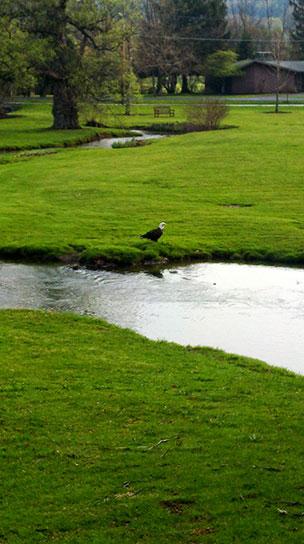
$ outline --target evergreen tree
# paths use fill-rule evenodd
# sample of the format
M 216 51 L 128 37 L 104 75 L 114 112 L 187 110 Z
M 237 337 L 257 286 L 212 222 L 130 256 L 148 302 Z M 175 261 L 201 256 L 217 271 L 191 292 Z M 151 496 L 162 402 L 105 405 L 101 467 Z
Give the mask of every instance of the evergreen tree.
M 256 53 L 252 36 L 248 31 L 244 30 L 241 36 L 240 41 L 238 44 L 237 51 L 238 56 L 239 60 L 252 59 L 255 57 Z

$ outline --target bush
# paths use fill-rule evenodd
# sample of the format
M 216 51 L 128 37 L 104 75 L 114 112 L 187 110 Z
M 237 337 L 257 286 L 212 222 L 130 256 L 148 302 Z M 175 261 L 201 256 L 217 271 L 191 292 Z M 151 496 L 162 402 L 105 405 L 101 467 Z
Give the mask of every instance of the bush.
M 222 99 L 216 98 L 211 98 L 200 104 L 193 104 L 186 107 L 186 112 L 187 126 L 188 130 L 197 130 L 200 128 L 203 130 L 214 130 L 219 128 L 221 122 L 227 115 L 229 111 L 228 105 Z

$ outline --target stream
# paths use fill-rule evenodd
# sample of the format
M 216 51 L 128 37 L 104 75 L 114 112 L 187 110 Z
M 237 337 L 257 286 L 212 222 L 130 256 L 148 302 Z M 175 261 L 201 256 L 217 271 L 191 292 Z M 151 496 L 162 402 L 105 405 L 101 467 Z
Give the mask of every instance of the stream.
M 155 273 L 147 271 L 122 273 L 102 270 L 74 269 L 67 266 L 14 264 L 0 262 L 0 308 L 40 308 L 59 311 L 69 311 L 101 317 L 120 326 L 130 328 L 152 339 L 162 339 L 183 344 L 208 346 L 251 357 L 304 374 L 304 269 L 295 268 L 216 263 L 198 264 L 163 270 Z
M 85 144 L 81 144 L 80 148 L 81 147 L 86 148 L 97 148 L 110 149 L 114 143 L 125 143 L 129 142 L 133 140 L 139 141 L 157 139 L 161 139 L 167 136 L 164 134 L 156 134 L 139 131 L 133 131 L 133 136 L 122 137 L 104 138 L 90 142 Z

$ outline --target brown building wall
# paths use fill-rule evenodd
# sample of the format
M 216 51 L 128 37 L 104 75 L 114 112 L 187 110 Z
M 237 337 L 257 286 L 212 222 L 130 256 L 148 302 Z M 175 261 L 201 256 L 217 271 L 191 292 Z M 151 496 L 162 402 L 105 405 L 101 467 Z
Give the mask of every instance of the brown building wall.
M 276 68 L 256 63 L 257 64 L 252 64 L 242 70 L 243 74 L 240 76 L 233 77 L 228 79 L 226 92 L 233 94 L 245 94 L 272 93 L 276 91 L 277 81 Z M 302 78 L 297 76 L 297 72 L 289 72 L 286 70 L 281 69 L 280 76 L 280 92 L 284 93 L 288 92 L 292 93 L 302 90 Z

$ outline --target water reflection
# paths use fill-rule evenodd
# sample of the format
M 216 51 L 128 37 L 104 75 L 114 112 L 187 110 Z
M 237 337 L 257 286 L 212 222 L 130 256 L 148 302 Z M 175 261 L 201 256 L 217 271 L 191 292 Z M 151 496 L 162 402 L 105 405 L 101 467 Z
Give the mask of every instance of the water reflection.
M 217 263 L 193 265 L 170 270 L 124 274 L 106 271 L 74 270 L 68 267 L 21 265 L 2 263 L 0 267 L 0 308 L 41 308 L 90 314 L 102 317 L 121 326 L 131 328 L 153 339 L 164 339 L 185 344 L 218 347 L 227 351 L 259 358 L 269 363 L 285 367 L 304 374 L 304 269 L 294 269 Z

